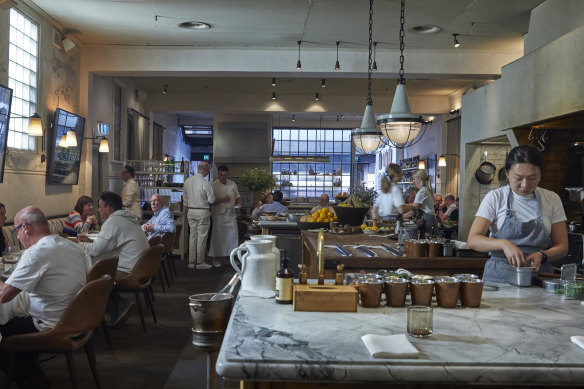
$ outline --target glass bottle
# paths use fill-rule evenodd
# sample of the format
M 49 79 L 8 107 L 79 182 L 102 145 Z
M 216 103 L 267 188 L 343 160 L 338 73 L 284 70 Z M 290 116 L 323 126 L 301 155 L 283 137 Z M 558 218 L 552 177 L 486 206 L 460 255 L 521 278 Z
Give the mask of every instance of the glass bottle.
M 277 271 L 276 276 L 276 294 L 275 298 L 277 303 L 282 304 L 291 304 L 293 299 L 293 280 L 294 274 L 288 267 L 289 260 L 287 256 L 285 250 L 281 250 L 281 268 Z

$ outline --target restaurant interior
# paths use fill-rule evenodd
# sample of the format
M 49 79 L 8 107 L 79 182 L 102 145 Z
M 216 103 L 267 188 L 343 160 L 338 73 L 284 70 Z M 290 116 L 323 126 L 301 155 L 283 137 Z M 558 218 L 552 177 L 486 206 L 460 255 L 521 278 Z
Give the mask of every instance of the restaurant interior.
M 7 226 L 12 225 L 15 214 L 25 206 L 36 205 L 55 221 L 69 214 L 79 196 L 88 195 L 96 201 L 102 191 L 121 192 L 123 165 L 134 165 L 145 202 L 154 193 L 163 193 L 173 211 L 182 212 L 182 184 L 203 160 L 212 163 L 211 181 L 219 165 L 226 164 L 235 183 L 249 170 L 259 167 L 273 173 L 287 200 L 301 211 L 317 204 L 321 192 L 333 196 L 361 185 L 378 190 L 386 166 L 393 162 L 412 169 L 425 161 L 435 194 L 452 193 L 461 200 L 457 236 L 464 242 L 480 203 L 486 193 L 507 183 L 500 173 L 482 181 L 478 169 L 487 161 L 502 173 L 506 154 L 516 145 L 531 144 L 542 150 L 547 168 L 540 186 L 559 194 L 568 219 L 578 224 L 569 244 L 578 245 L 581 260 L 584 206 L 580 192 L 565 189 L 584 187 L 584 83 L 579 66 L 584 58 L 584 4 L 577 0 L 406 0 L 404 14 L 399 0 L 226 1 L 200 0 L 138 1 L 0 0 L 0 84 L 13 90 L 8 128 L 0 141 L 0 202 L 6 205 Z M 184 260 L 172 288 L 160 295 L 161 322 L 142 338 L 119 330 L 113 333 L 114 351 L 97 345 L 99 368 L 108 387 L 190 387 L 204 384 L 206 354 L 190 348 L 190 319 L 185 298 L 192 293 L 219 290 L 234 273 L 226 260 L 222 268 L 212 270 L 211 276 L 187 271 Z M 356 142 L 370 112 L 376 121 L 393 113 L 393 104 L 404 97 L 398 80 L 405 81 L 407 108 L 422 128 L 403 144 L 378 134 L 378 146 L 367 150 Z M 282 231 L 282 244 L 296 265 L 302 254 L 297 231 Z M 240 185 L 242 200 L 241 216 L 249 216 L 259 197 Z M 65 364 L 52 360 L 47 363 L 55 372 L 56 384 L 69 385 Z M 180 239 L 176 241 L 177 258 L 184 259 L 188 249 L 186 215 Z M 77 369 L 82 387 L 91 386 L 91 375 L 80 356 Z M 117 363 L 140 370 L 140 379 L 114 371 Z M 163 350 L 167 339 L 169 346 L 158 366 L 156 349 L 143 350 L 148 341 Z M 327 163 L 305 161 L 303 152 L 317 158 L 326 154 Z M 300 139 L 308 139 L 309 149 L 289 146 Z M 139 332 L 139 318 L 133 317 L 127 325 Z M 26 66 L 12 64 L 18 55 L 26 57 Z M 76 146 L 63 146 L 72 131 Z M 141 355 L 148 359 L 147 368 L 139 365 Z M 170 173 L 159 183 L 156 172 Z M 221 381 L 217 384 L 237 387 L 237 383 Z M 412 184 L 403 180 L 403 191 Z

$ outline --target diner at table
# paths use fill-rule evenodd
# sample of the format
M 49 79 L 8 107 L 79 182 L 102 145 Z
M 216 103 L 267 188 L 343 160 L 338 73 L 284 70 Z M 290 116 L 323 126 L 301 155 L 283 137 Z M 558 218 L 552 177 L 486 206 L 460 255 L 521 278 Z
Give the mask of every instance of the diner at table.
M 42 211 L 35 207 L 29 206 L 19 211 L 14 218 L 15 226 L 13 230 L 19 240 L 25 248 L 18 263 L 5 282 L 0 281 L 0 335 L 4 338 L 23 333 L 46 331 L 54 327 L 72 299 L 85 284 L 87 267 L 85 255 L 82 249 L 72 242 L 50 232 L 47 219 Z M 34 355 L 19 354 L 11 379 L 21 386 L 34 387 L 47 381 Z M 0 367 L 7 375 L 10 357 L 0 344 Z
M 94 207 L 92 198 L 88 196 L 80 196 L 74 208 L 74 211 L 70 212 L 64 223 L 63 229 L 63 233 L 74 237 L 83 232 L 86 233 L 92 230 L 96 230 L 98 225 L 97 217 L 93 213 L 93 209 Z
M 154 215 L 146 223 L 141 226 L 142 230 L 147 233 L 147 239 L 149 240 L 154 236 L 161 235 L 166 232 L 170 233 L 174 233 L 176 229 L 173 215 L 169 208 L 164 203 L 163 195 L 157 194 L 153 194 L 150 199 L 150 205 Z

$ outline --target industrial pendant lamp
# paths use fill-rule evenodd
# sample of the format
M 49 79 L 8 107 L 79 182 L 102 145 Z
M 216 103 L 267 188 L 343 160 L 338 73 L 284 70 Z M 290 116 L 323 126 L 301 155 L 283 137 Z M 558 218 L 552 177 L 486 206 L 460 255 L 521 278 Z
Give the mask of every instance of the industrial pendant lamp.
M 404 44 L 405 0 L 401 0 L 400 27 L 400 64 L 399 77 L 390 113 L 379 117 L 377 122 L 380 126 L 385 142 L 393 147 L 402 149 L 413 145 L 419 141 L 423 136 L 427 126 L 424 126 L 424 133 L 416 140 L 424 121 L 421 115 L 412 114 L 404 78 Z
M 338 57 L 340 41 L 336 41 L 336 62 L 334 68 L 336 70 L 340 70 L 339 55 Z
M 302 67 L 300 57 L 300 49 L 302 41 L 300 39 L 298 42 L 297 40 L 298 48 L 298 58 L 297 62 L 296 69 L 300 70 Z
M 352 132 L 352 136 L 353 142 L 356 148 L 363 153 L 368 154 L 373 154 L 383 143 L 382 139 L 381 139 L 378 126 L 376 124 L 373 108 L 373 104 L 371 96 L 372 55 L 372 27 L 373 5 L 373 0 L 370 0 L 369 17 L 369 40 L 368 63 L 368 86 L 366 106 L 361 126 L 360 128 L 355 128 Z

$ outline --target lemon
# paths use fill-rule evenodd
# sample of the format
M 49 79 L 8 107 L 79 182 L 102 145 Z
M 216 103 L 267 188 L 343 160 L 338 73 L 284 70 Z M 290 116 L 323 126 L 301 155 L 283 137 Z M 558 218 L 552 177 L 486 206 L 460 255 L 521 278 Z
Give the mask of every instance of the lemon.
M 362 224 L 361 227 L 362 230 L 366 230 L 368 228 L 366 224 Z
M 373 226 L 369 228 L 372 230 L 377 231 L 379 228 L 377 226 Z

